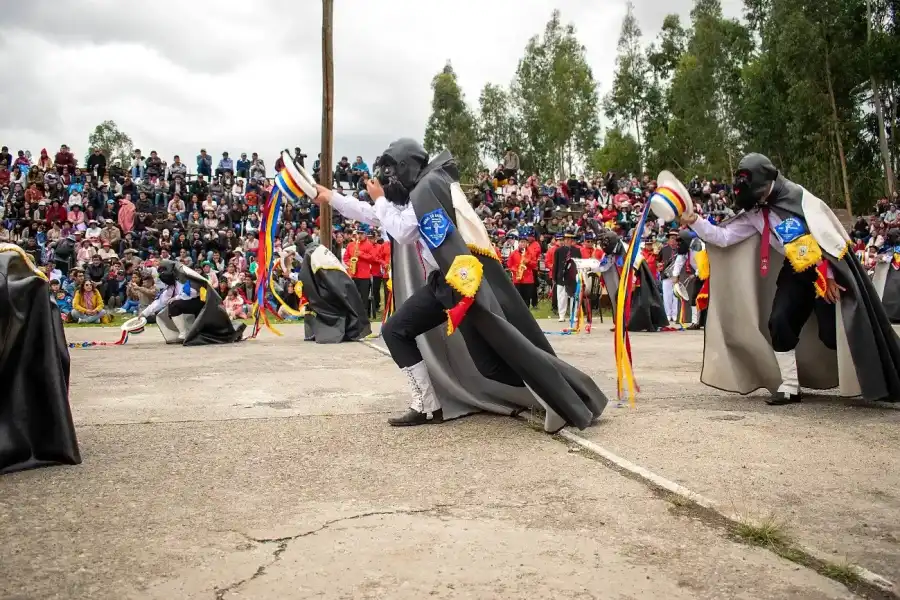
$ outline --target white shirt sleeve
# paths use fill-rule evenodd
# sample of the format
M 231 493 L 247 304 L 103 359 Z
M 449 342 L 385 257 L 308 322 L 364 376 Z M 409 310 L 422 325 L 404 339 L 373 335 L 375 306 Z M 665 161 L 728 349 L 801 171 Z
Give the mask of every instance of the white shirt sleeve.
M 348 198 L 334 191 L 330 202 L 333 208 L 346 218 L 357 221 L 376 226 L 380 224 L 375 211 L 371 205 L 353 198 Z
M 411 202 L 407 204 L 402 208 L 391 202 L 382 196 L 375 201 L 374 210 L 378 220 L 385 231 L 399 243 L 404 244 L 416 243 L 419 238 L 418 220 Z
M 675 260 L 672 273 L 672 278 L 676 278 L 679 277 L 684 267 L 686 260 L 685 255 L 678 255 Z
M 723 248 L 742 242 L 759 231 L 749 218 L 749 214 L 745 213 L 722 225 L 716 226 L 701 218 L 697 219 L 690 227 L 705 242 Z

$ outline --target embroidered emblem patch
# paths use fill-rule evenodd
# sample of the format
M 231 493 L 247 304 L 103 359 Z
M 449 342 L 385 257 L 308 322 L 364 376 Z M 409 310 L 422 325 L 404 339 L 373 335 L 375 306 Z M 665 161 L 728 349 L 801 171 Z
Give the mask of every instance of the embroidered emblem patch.
M 429 248 L 433 250 L 439 247 L 447 238 L 449 234 L 453 232 L 454 226 L 446 212 L 441 207 L 424 215 L 419 221 L 419 231 Z
M 787 244 L 792 242 L 798 238 L 809 233 L 805 223 L 801 218 L 791 216 L 786 219 L 780 224 L 774 228 L 776 234 L 783 244 Z

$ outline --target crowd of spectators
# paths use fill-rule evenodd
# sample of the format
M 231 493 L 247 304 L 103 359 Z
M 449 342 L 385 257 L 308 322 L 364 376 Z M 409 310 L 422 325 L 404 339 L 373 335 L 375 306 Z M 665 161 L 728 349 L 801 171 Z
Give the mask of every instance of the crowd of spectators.
M 192 169 L 176 154 L 169 163 L 152 150 L 146 157 L 137 149 L 128 160 L 110 159 L 99 149 L 92 149 L 82 166 L 65 144 L 52 156 L 42 149 L 37 159 L 22 149 L 13 156 L 5 145 L 0 152 L 0 242 L 18 243 L 50 277 L 52 290 L 65 319 L 80 322 L 108 322 L 114 313 L 136 313 L 151 303 L 160 287 L 155 271 L 160 259 L 176 260 L 205 274 L 222 295 L 226 309 L 235 318 L 247 317 L 252 303 L 261 208 L 272 187 L 274 173 L 284 167 L 279 157 L 271 172 L 257 153 L 242 153 L 236 161 L 225 151 L 217 162 L 204 148 L 197 155 Z M 505 263 L 521 229 L 532 230 L 546 251 L 557 233 L 579 234 L 589 229 L 585 220 L 594 220 L 628 238 L 656 184 L 647 174 L 591 173 L 559 180 L 521 172 L 518 155 L 511 148 L 493 171 L 484 170 L 466 190 Z M 275 252 L 291 251 L 294 271 L 306 245 L 318 241 L 318 207 L 305 198 L 284 207 Z M 900 224 L 897 199 L 878 201 L 875 215 L 858 219 L 852 230 L 861 258 L 883 245 L 886 229 Z M 687 184 L 698 213 L 715 222 L 732 215 L 729 184 L 697 176 Z M 344 156 L 335 164 L 334 185 L 365 201 L 365 183 L 372 173 L 361 155 L 352 162 Z M 333 251 L 342 257 L 352 231 L 369 234 L 368 228 L 334 216 Z M 645 231 L 646 242 L 661 246 L 676 225 L 651 222 Z M 292 159 L 305 166 L 307 155 L 295 147 Z M 313 176 L 320 179 L 320 155 L 312 164 Z

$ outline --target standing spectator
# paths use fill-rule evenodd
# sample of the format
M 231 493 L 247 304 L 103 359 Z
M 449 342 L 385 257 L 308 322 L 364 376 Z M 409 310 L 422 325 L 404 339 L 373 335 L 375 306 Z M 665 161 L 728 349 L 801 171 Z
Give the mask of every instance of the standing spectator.
M 504 179 L 507 179 L 512 176 L 517 175 L 520 167 L 520 163 L 518 155 L 514 152 L 512 148 L 508 147 L 503 158 Z
M 222 153 L 222 158 L 219 162 L 215 172 L 218 177 L 227 173 L 234 177 L 234 165 L 233 160 L 229 157 L 229 153 L 227 151 Z M 199 166 L 198 171 L 199 173 Z
M 197 157 L 197 171 L 198 175 L 202 175 L 208 177 L 212 177 L 212 157 L 208 155 L 205 149 L 201 149 L 200 153 Z
M 246 153 L 241 153 L 241 158 L 237 161 L 236 170 L 236 176 L 240 178 L 248 178 L 251 164 L 247 157 Z
M 106 172 L 107 159 L 103 154 L 100 148 L 94 148 L 90 156 L 87 161 L 87 170 L 99 179 L 102 179 Z
M 266 174 L 266 169 L 264 161 L 260 158 L 256 152 L 253 152 L 251 156 L 251 163 L 249 176 L 252 178 L 265 178 Z
M 318 183 L 320 182 L 321 160 L 321 153 L 318 153 L 316 159 L 313 164 L 313 176 L 314 180 Z

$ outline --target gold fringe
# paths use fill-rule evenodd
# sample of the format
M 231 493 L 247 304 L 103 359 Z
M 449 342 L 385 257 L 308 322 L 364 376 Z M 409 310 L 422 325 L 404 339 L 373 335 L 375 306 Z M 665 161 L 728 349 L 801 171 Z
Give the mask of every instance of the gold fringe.
M 494 248 L 486 249 L 478 246 L 474 244 L 467 244 L 467 247 L 471 253 L 491 258 L 500 263 L 500 261 L 493 249 Z

